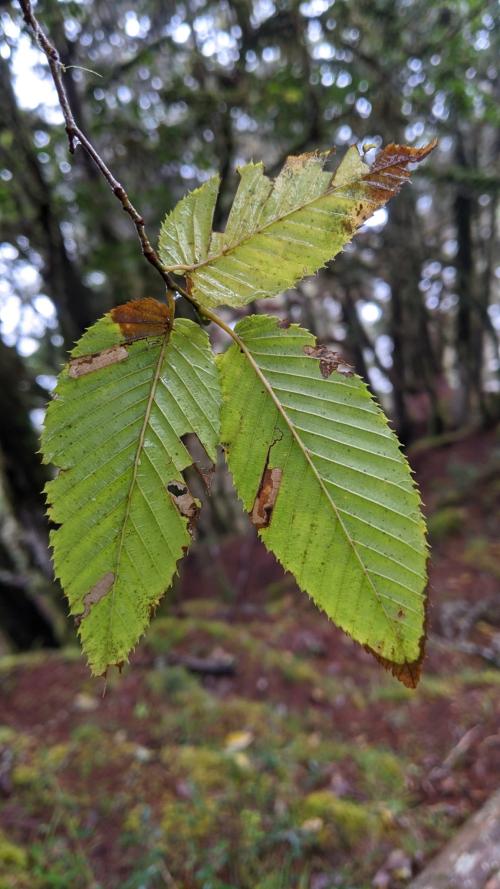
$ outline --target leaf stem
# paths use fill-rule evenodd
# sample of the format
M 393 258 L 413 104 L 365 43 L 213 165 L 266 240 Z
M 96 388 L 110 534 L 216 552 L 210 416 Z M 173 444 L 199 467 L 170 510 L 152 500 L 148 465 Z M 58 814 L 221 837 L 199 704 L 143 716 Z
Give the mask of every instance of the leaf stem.
M 25 22 L 31 30 L 37 43 L 47 59 L 63 115 L 69 144 L 70 153 L 74 153 L 78 143 L 94 162 L 120 203 L 135 225 L 144 257 L 158 272 L 167 286 L 166 298 L 169 310 L 173 317 L 175 310 L 173 291 L 177 291 L 196 307 L 199 313 L 214 322 L 240 345 L 240 339 L 223 320 L 209 310 L 203 308 L 192 298 L 187 289 L 174 280 L 152 245 L 146 232 L 144 218 L 132 203 L 123 185 L 117 180 L 96 149 L 76 122 L 61 75 L 66 71 L 58 51 L 41 26 L 33 11 L 31 0 L 18 0 Z
M 116 589 L 119 577 L 123 549 L 125 544 L 126 529 L 129 520 L 133 495 L 137 480 L 145 438 L 161 373 L 166 350 L 170 337 L 170 329 L 164 336 L 153 375 L 147 404 L 135 454 L 131 478 L 128 489 L 125 512 L 121 526 L 114 563 L 114 572 L 113 583 L 110 595 L 110 606 L 107 624 L 108 630 L 105 638 L 110 638 L 115 605 Z

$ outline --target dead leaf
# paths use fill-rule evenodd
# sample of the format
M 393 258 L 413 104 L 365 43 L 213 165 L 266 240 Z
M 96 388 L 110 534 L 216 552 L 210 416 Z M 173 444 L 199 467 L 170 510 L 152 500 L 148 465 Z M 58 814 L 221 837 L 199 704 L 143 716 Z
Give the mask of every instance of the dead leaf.
M 143 298 L 115 307 L 110 313 L 112 320 L 119 325 L 125 339 L 129 341 L 156 336 L 163 336 L 171 329 L 172 319 L 167 305 L 152 298 Z
M 396 195 L 400 190 L 403 184 L 410 179 L 411 172 L 408 168 L 410 164 L 420 162 L 432 152 L 438 143 L 436 139 L 421 148 L 402 145 L 390 144 L 381 150 L 367 174 L 363 176 L 363 182 L 369 186 L 369 197 L 377 203 L 385 203 L 389 197 Z M 372 215 L 373 209 L 369 201 L 365 201 L 359 210 L 355 222 L 355 228 Z

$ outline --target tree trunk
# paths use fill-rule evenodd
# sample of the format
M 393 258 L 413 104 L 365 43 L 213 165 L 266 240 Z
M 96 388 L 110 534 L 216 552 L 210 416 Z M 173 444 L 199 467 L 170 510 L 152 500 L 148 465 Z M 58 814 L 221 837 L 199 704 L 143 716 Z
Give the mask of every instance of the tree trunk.
M 56 646 L 58 642 L 55 617 L 56 607 L 56 593 L 52 580 L 52 570 L 49 557 L 47 527 L 42 489 L 47 475 L 37 455 L 38 441 L 29 416 L 30 404 L 26 394 L 29 387 L 22 363 L 15 350 L 4 345 L 0 340 L 0 463 L 0 624 L 16 648 L 30 648 L 36 645 Z

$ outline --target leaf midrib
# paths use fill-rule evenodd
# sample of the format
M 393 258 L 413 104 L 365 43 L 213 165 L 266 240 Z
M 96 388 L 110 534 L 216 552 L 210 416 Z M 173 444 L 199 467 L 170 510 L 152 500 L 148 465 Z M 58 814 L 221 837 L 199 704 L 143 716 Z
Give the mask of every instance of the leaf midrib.
M 126 499 L 125 511 L 121 527 L 114 564 L 114 578 L 113 585 L 109 593 L 110 605 L 105 636 L 107 652 L 109 650 L 109 641 L 111 637 L 116 598 L 116 591 L 125 537 L 125 532 L 130 515 L 132 497 L 136 483 L 140 460 L 143 449 L 146 432 L 148 426 L 166 350 L 170 337 L 170 330 L 168 330 L 163 338 L 151 383 L 151 387 L 135 454 L 132 473 Z

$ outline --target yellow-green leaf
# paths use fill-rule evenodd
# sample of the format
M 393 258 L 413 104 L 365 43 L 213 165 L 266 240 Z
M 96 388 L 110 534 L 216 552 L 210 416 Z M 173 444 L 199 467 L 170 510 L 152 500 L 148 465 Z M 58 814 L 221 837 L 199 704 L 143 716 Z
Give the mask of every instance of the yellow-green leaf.
M 247 317 L 235 327 L 242 345 L 232 345 L 220 359 L 223 398 L 221 437 L 235 486 L 264 543 L 335 623 L 376 655 L 404 684 L 414 687 L 418 681 L 424 638 L 427 546 L 418 493 L 397 440 L 363 381 L 349 370 L 339 357 L 324 347 L 317 347 L 313 335 L 295 325 L 283 330 L 275 318 L 260 315 Z
M 42 443 L 44 461 L 56 464 L 60 474 L 47 485 L 50 518 L 59 526 L 51 535 L 55 568 L 78 624 L 79 634 L 93 672 L 100 675 L 109 665 L 123 662 L 148 624 L 150 616 L 175 574 L 177 563 L 191 542 L 191 527 L 200 506 L 187 489 L 182 473 L 193 461 L 180 436 L 193 432 L 214 462 L 219 433 L 219 393 L 218 376 L 206 332 L 189 320 L 176 320 L 172 330 L 166 306 L 147 298 L 114 309 L 86 332 L 73 351 L 71 360 L 61 372 L 53 401 L 48 408 Z
M 313 274 L 340 251 L 351 239 L 360 225 L 391 198 L 409 178 L 409 165 L 424 159 L 433 148 L 434 142 L 422 148 L 390 145 L 380 152 L 370 169 L 354 146 L 349 149 L 335 173 L 326 172 L 324 166 L 330 152 L 306 154 L 288 158 L 278 177 L 273 181 L 265 177 L 262 164 L 249 164 L 239 169 L 240 183 L 229 216 L 225 232 L 208 234 L 217 195 L 217 183 L 214 178 L 186 197 L 165 220 L 161 229 L 159 249 L 162 260 L 170 271 L 185 275 L 190 294 L 203 306 L 214 307 L 222 304 L 235 307 L 263 297 L 270 297 L 294 285 L 305 276 Z

